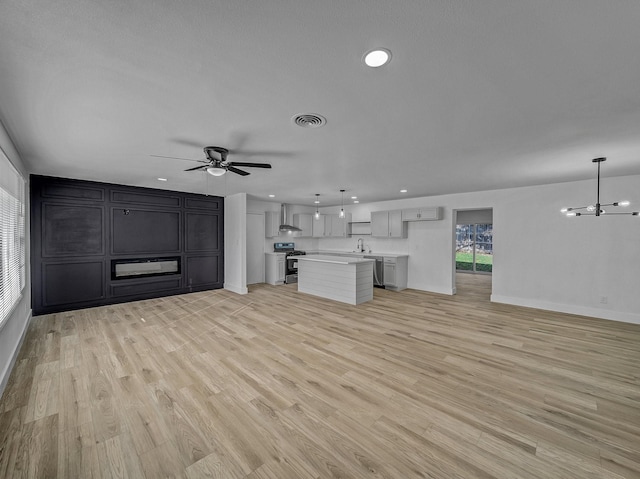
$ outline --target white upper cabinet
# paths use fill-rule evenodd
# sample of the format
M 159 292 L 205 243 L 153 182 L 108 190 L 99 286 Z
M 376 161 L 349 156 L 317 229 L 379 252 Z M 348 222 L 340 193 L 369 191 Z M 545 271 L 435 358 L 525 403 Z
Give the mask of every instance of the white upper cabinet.
M 402 221 L 417 221 L 440 220 L 442 217 L 442 207 L 425 207 L 423 208 L 418 208 L 406 209 L 402 210 Z
M 406 238 L 406 228 L 403 222 L 401 210 L 394 210 L 390 211 L 377 211 L 371 213 L 371 233 L 372 237 L 401 238 Z
M 312 222 L 312 237 L 325 237 L 325 215 L 319 215 L 319 219 L 316 219 L 314 214 Z
M 347 213 L 344 218 L 340 218 L 338 214 L 333 214 L 325 215 L 325 226 L 324 237 L 347 237 L 348 233 L 347 229 L 347 225 L 351 220 L 351 214 Z
M 313 214 L 303 213 L 293 214 L 293 225 L 303 230 L 296 235 L 302 237 L 309 237 L 313 236 L 313 229 L 312 231 L 313 223 Z
M 280 214 L 276 212 L 268 211 L 265 214 L 265 238 L 271 238 L 276 237 L 280 235 L 279 229 L 280 223 Z

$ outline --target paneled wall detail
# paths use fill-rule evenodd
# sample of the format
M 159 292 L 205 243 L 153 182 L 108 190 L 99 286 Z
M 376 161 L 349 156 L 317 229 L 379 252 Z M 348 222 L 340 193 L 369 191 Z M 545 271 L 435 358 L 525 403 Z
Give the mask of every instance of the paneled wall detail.
M 173 211 L 127 208 L 111 208 L 112 225 L 111 250 L 112 255 L 140 253 L 156 254 L 177 253 L 181 252 L 181 236 L 183 232 L 180 226 L 180 210 Z
M 42 306 L 46 308 L 69 304 L 75 304 L 99 301 L 105 299 L 106 271 L 104 261 L 89 261 L 42 262 L 42 284 L 46 285 L 42 292 L 43 296 Z
M 200 252 L 207 251 L 214 252 L 220 250 L 220 246 L 215 233 L 224 226 L 220 222 L 221 217 L 215 214 L 211 214 L 187 212 L 185 228 L 187 232 L 187 243 L 185 248 L 187 252 Z
M 53 203 L 45 200 L 42 204 L 41 224 L 43 233 L 42 250 L 42 257 L 105 255 L 104 244 L 104 208 L 100 206 L 81 206 Z
M 169 191 L 31 175 L 32 303 L 34 314 L 41 314 L 196 291 L 221 288 L 224 282 L 223 214 L 224 198 Z M 179 257 L 182 265 L 180 273 L 157 276 L 114 279 L 111 275 L 111 260 L 151 259 L 168 256 Z

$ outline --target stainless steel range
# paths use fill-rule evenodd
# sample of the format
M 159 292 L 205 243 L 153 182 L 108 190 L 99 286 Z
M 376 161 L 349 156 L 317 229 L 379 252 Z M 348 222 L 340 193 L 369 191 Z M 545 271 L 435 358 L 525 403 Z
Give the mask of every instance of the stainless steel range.
M 299 250 L 295 250 L 295 243 L 291 242 L 289 243 L 274 243 L 274 252 L 286 253 L 286 269 L 285 282 L 286 284 L 297 283 L 298 279 L 298 262 L 296 257 L 307 253 Z

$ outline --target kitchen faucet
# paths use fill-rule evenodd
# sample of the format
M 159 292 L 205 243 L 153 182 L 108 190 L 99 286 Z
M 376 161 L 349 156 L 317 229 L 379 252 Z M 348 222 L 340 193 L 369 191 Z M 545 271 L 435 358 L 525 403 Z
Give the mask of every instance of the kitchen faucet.
M 360 252 L 364 252 L 364 245 L 362 237 L 357 240 L 357 251 Z

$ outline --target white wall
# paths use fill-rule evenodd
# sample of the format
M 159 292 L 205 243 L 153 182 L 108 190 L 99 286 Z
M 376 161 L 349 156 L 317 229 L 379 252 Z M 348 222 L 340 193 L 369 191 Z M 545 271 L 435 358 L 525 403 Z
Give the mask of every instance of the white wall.
M 224 230 L 225 252 L 225 275 L 224 288 L 239 294 L 246 294 L 248 291 L 246 281 L 246 208 L 247 203 L 245 192 L 225 197 L 224 221 L 225 231 Z
M 581 206 L 595 201 L 595 180 L 402 200 L 345 206 L 345 210 L 352 213 L 352 221 L 368 221 L 371 211 L 427 206 L 440 206 L 444 208 L 444 220 L 409 223 L 408 239 L 363 238 L 373 252 L 409 253 L 408 287 L 446 294 L 454 293 L 454 209 L 493 208 L 494 244 L 493 301 L 610 319 L 640 323 L 640 299 L 637 274 L 640 269 L 640 217 L 623 216 L 567 218 L 558 211 L 562 206 Z M 626 199 L 633 203 L 626 211 L 640 210 L 640 176 L 602 178 L 601 199 L 607 202 Z M 352 251 L 355 247 L 358 237 L 344 239 L 325 238 L 319 240 L 318 249 Z M 327 208 L 322 211 L 336 213 L 340 208 Z M 600 301 L 606 296 L 606 305 Z
M 29 229 L 27 226 L 26 239 L 26 253 L 27 257 L 26 284 L 22 297 L 10 316 L 0 328 L 0 396 L 4 390 L 24 336 L 31 317 L 31 302 L 30 283 L 31 277 L 29 265 L 30 261 L 30 240 Z M 24 177 L 28 181 L 27 171 L 2 124 L 0 124 L 0 146 L 13 165 Z M 26 224 L 29 225 L 29 208 L 27 203 L 27 210 Z M 29 194 L 27 185 L 27 202 Z
M 567 218 L 557 212 L 560 206 L 580 206 L 595 202 L 596 180 L 586 181 L 517 189 L 516 194 L 494 211 L 494 262 L 500 273 L 494 276 L 493 301 L 503 302 L 610 319 L 640 323 L 640 302 L 638 272 L 640 268 L 640 217 L 618 216 Z M 633 204 L 628 208 L 616 208 L 625 211 L 640 210 L 640 176 L 601 179 L 601 202 L 629 199 Z M 531 252 L 528 262 L 522 252 Z

